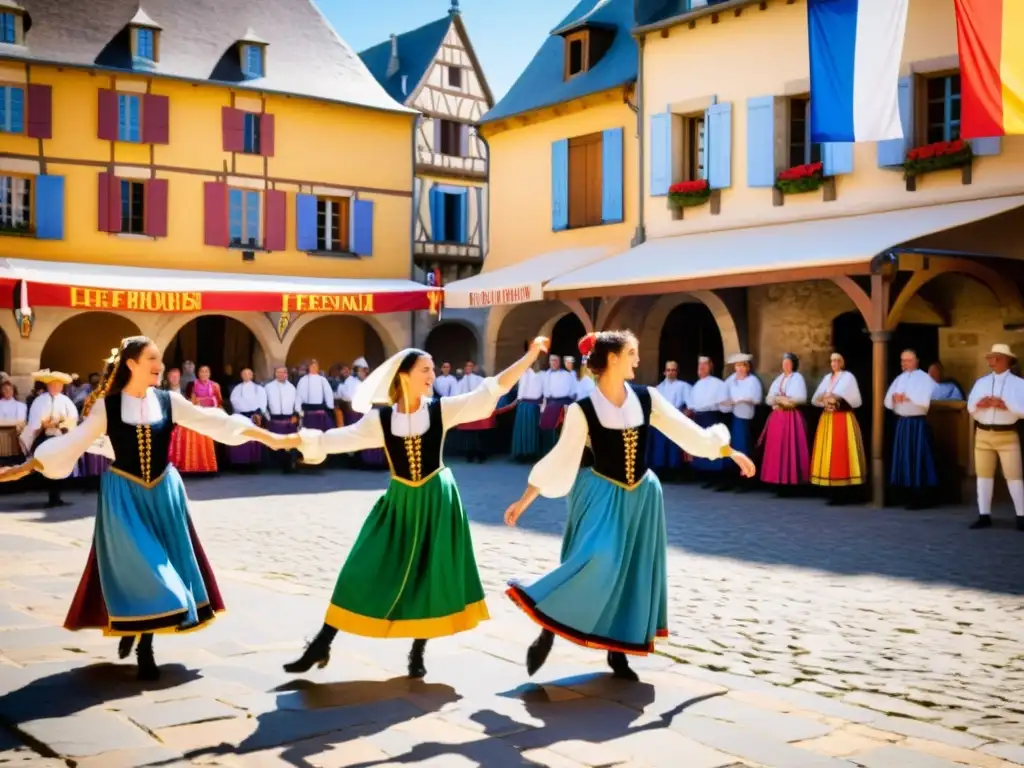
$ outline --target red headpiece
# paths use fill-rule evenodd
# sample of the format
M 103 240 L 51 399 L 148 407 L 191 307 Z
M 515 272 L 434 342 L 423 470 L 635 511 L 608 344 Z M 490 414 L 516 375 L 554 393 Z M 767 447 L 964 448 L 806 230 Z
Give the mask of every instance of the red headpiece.
M 597 343 L 598 333 L 589 333 L 578 342 L 578 347 L 580 354 L 584 357 L 589 357 Z

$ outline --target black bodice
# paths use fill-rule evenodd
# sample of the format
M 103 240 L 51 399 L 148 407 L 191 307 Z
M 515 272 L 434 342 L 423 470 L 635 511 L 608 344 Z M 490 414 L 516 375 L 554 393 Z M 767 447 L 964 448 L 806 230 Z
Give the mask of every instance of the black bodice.
M 639 400 L 644 420 L 639 426 L 624 429 L 613 429 L 602 426 L 590 395 L 578 402 L 587 420 L 593 471 L 627 487 L 633 487 L 648 471 L 647 454 L 647 443 L 652 405 L 652 398 L 647 387 L 629 385 Z
M 105 406 L 107 417 L 107 435 L 112 445 L 115 456 L 112 467 L 148 483 L 160 477 L 167 468 L 171 435 L 174 427 L 169 391 L 154 390 L 160 406 L 161 420 L 152 424 L 130 425 L 122 420 L 122 396 L 118 394 L 105 397 Z
M 393 434 L 391 429 L 393 406 L 378 406 L 381 426 L 384 436 L 386 453 L 394 477 L 412 483 L 419 483 L 442 467 L 442 449 L 444 433 L 441 411 L 441 398 L 435 398 L 428 404 L 429 426 L 426 432 L 417 436 L 400 437 Z M 400 419 L 405 414 L 399 414 Z

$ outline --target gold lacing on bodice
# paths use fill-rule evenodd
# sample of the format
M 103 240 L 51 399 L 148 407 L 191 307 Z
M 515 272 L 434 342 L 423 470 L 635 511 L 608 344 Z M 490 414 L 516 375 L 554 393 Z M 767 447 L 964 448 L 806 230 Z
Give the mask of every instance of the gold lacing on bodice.
M 422 478 L 422 436 L 407 436 L 403 440 L 409 466 L 410 480 L 414 482 L 419 482 Z
M 151 474 L 152 466 L 151 462 L 152 444 L 152 430 L 150 425 L 140 425 L 136 425 L 136 431 L 139 451 L 141 478 L 146 483 L 151 482 Z
M 625 467 L 625 477 L 627 485 L 633 485 L 635 482 L 636 462 L 639 436 L 639 431 L 636 427 L 623 430 L 623 435 Z

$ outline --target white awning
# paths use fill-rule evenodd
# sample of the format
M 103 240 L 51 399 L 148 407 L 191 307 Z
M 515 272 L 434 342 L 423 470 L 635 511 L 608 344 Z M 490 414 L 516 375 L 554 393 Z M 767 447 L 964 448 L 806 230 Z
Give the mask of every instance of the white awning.
M 452 282 L 444 287 L 444 305 L 450 308 L 481 308 L 499 305 L 513 305 L 544 300 L 544 284 L 555 277 L 594 263 L 609 255 L 610 247 L 595 247 L 561 250 L 544 254 L 513 265 Z
M 910 241 L 1024 206 L 1024 195 L 1018 195 L 861 215 L 710 232 L 649 240 L 636 248 L 551 279 L 544 287 L 549 295 L 591 295 L 595 291 L 623 294 L 659 293 L 663 291 L 750 285 L 778 281 L 783 270 L 794 273 L 794 279 L 807 279 L 842 266 L 859 266 L 866 269 L 873 257 Z

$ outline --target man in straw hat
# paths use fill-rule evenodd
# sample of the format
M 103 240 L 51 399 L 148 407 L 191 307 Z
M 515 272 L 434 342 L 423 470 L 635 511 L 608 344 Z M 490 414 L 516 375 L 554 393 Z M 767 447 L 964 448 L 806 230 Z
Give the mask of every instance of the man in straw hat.
M 1017 421 L 1024 416 L 1024 380 L 1009 371 L 1017 357 L 1006 344 L 995 344 L 985 358 L 992 372 L 978 379 L 968 396 L 968 410 L 975 421 L 975 466 L 977 478 L 978 519 L 969 527 L 973 530 L 992 527 L 991 509 L 997 463 L 1001 466 L 1015 508 L 1017 529 L 1024 532 L 1024 475 L 1022 471 L 1020 440 L 1017 431 Z
M 64 434 L 77 425 L 79 413 L 72 400 L 63 394 L 64 387 L 72 383 L 72 376 L 62 372 L 43 369 L 32 374 L 33 380 L 46 385 L 46 391 L 35 398 L 29 411 L 27 424 L 21 435 L 21 441 L 27 457 L 41 444 L 51 438 Z M 62 480 L 47 480 L 49 495 L 47 507 L 56 507 L 65 504 L 61 497 Z

